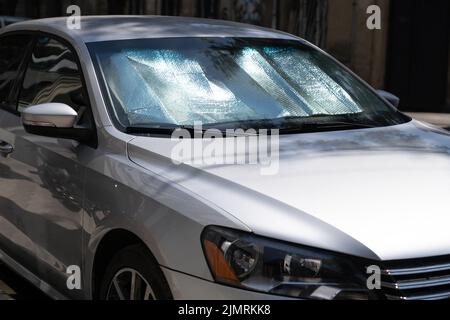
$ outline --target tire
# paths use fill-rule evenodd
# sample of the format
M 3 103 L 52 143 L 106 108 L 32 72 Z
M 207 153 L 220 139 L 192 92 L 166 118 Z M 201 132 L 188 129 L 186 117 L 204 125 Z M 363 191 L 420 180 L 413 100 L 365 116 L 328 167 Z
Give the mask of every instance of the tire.
M 111 260 L 107 266 L 99 288 L 99 296 L 100 300 L 132 300 L 131 297 L 134 296 L 134 300 L 164 300 L 172 300 L 173 298 L 166 280 L 161 270 L 155 260 L 144 246 L 139 244 L 126 247 L 118 252 Z M 135 293 L 131 295 L 131 288 L 135 287 Z M 133 287 L 131 278 L 135 278 Z M 149 291 L 146 289 L 150 287 Z

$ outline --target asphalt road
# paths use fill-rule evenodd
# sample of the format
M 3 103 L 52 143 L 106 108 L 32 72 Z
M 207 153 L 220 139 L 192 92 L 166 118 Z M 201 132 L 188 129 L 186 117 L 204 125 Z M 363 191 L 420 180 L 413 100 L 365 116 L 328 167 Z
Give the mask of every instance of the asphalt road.
M 49 298 L 27 281 L 22 278 L 16 274 L 0 262 L 0 300 L 48 300 Z

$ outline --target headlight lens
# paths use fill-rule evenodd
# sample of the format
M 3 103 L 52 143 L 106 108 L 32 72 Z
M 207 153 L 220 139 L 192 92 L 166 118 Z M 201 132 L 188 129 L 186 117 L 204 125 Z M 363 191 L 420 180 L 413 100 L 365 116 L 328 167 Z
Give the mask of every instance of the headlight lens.
M 217 227 L 207 227 L 202 236 L 202 244 L 211 270 L 217 282 L 250 290 L 291 297 L 307 299 L 332 300 L 343 299 L 368 299 L 377 298 L 376 293 L 368 289 L 366 283 L 367 279 L 364 262 L 351 257 L 319 250 L 295 246 L 255 236 L 248 233 Z

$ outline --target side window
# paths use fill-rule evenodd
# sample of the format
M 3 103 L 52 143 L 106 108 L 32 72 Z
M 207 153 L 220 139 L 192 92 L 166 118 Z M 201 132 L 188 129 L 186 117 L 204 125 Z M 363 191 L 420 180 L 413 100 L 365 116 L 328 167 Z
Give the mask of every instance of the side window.
M 29 106 L 39 104 L 53 102 L 64 103 L 75 109 L 81 116 L 82 115 L 86 105 L 83 94 L 81 74 L 78 68 L 75 55 L 66 45 L 57 40 L 47 37 L 39 37 L 33 50 L 24 78 L 19 99 L 19 111 Z
M 0 38 L 0 105 L 16 110 L 17 98 L 17 93 L 14 87 L 16 81 L 19 75 L 19 69 L 25 56 L 26 52 L 25 48 L 30 44 L 31 36 L 25 35 L 11 35 Z

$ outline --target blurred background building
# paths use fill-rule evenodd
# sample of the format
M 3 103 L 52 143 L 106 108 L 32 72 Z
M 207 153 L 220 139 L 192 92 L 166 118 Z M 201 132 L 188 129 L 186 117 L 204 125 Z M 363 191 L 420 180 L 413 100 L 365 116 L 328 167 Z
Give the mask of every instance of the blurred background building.
M 194 16 L 239 21 L 283 30 L 303 37 L 329 52 L 375 87 L 385 89 L 394 93 L 401 98 L 401 109 L 411 111 L 439 112 L 450 111 L 450 0 L 444 0 L 239 0 L 0 0 L 0 16 L 21 16 L 31 18 L 37 18 L 66 15 L 66 8 L 73 3 L 80 6 L 83 15 L 102 14 L 144 14 Z M 382 9 L 382 30 L 369 30 L 366 26 L 368 15 L 366 11 L 369 5 L 377 5 Z

